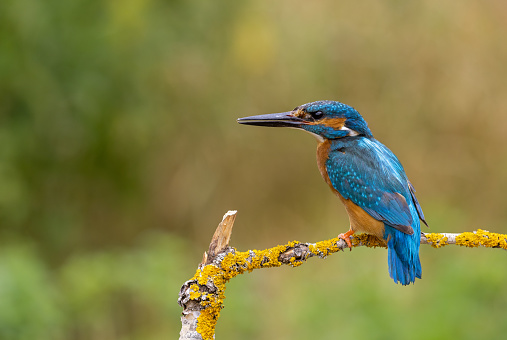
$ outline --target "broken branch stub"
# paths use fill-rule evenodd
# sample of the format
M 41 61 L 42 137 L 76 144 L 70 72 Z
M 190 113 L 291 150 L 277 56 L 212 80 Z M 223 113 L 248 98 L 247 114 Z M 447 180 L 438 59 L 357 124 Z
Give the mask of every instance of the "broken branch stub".
M 229 247 L 229 243 L 232 232 L 233 227 L 237 212 L 236 210 L 230 210 L 224 215 L 222 220 L 215 231 L 215 232 L 210 243 L 208 251 L 204 253 L 203 258 L 200 265 L 206 265 L 212 263 L 218 254 L 222 253 L 226 249 Z

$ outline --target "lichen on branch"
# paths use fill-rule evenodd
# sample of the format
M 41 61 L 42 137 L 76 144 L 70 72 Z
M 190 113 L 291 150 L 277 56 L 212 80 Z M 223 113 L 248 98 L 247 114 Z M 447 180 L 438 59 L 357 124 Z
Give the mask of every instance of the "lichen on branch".
M 484 230 L 479 229 L 473 232 L 453 233 L 430 233 L 424 234 L 421 238 L 421 244 L 429 244 L 433 247 L 436 248 L 452 244 L 473 248 L 481 246 L 491 248 L 501 248 L 507 251 L 507 235 L 503 234 L 489 232 Z
M 215 327 L 218 320 L 225 296 L 226 283 L 235 276 L 257 269 L 275 267 L 286 265 L 294 267 L 302 265 L 308 258 L 315 257 L 323 258 L 346 248 L 347 244 L 342 239 L 336 238 L 315 243 L 305 243 L 294 241 L 263 250 L 250 250 L 243 252 L 238 251 L 228 245 L 236 212 L 229 211 L 224 217 L 213 237 L 209 250 L 205 255 L 194 276 L 181 287 L 178 303 L 184 308 L 182 320 L 183 327 L 179 339 L 209 340 L 214 338 Z M 480 229 L 475 232 L 467 232 L 459 234 L 437 233 L 421 234 L 421 244 L 429 244 L 436 248 L 451 244 L 469 247 L 476 247 L 480 246 L 507 249 L 507 235 L 488 232 Z M 352 246 L 386 247 L 385 241 L 371 235 L 360 234 L 351 237 Z

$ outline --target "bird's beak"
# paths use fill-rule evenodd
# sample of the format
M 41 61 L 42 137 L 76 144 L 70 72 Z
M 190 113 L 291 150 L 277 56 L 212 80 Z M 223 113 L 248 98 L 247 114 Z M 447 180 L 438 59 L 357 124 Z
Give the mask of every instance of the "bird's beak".
M 284 112 L 282 113 L 277 113 L 245 117 L 237 119 L 237 122 L 241 124 L 272 127 L 288 127 L 297 128 L 302 126 L 305 122 L 304 120 L 297 117 L 292 114 L 292 112 Z

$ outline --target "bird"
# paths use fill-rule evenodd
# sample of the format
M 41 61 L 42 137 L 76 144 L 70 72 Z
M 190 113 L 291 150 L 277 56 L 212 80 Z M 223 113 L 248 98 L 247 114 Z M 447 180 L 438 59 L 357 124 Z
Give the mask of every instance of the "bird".
M 272 127 L 287 127 L 303 130 L 315 136 L 318 142 L 317 151 L 317 163 L 322 177 L 343 204 L 349 217 L 350 227 L 348 231 L 338 235 L 352 251 L 350 236 L 356 232 L 371 234 L 385 240 L 388 250 L 388 272 L 394 282 L 408 285 L 415 282 L 415 278 L 421 279 L 422 270 L 419 255 L 421 228 L 420 220 L 427 226 L 422 209 L 416 197 L 414 187 L 408 179 L 403 167 L 393 152 L 373 137 L 367 123 L 358 111 L 351 106 L 337 101 L 323 100 L 301 105 L 287 112 L 250 116 L 237 119 L 239 124 Z

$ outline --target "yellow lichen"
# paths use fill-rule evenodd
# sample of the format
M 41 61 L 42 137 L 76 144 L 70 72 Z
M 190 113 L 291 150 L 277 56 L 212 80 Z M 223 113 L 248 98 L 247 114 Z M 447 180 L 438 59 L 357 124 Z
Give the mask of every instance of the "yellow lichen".
M 289 247 L 295 247 L 295 246 L 300 244 L 300 242 L 299 242 L 295 240 L 290 242 L 286 245 Z
M 202 310 L 198 319 L 197 327 L 196 329 L 198 333 L 202 336 L 203 340 L 208 340 L 213 338 L 215 331 L 216 323 L 219 316 L 219 309 L 218 312 L 215 308 L 209 307 Z
M 354 235 L 354 236 L 351 240 L 353 246 L 357 246 L 361 245 L 372 248 L 381 247 L 386 248 L 386 245 L 385 241 L 373 235 L 362 233 L 364 234 Z
M 332 239 L 318 242 L 314 244 L 309 244 L 309 250 L 314 254 L 321 257 L 325 257 L 342 249 L 338 247 L 337 242 L 341 239 L 337 238 Z M 367 234 L 358 234 L 351 237 L 351 242 L 353 247 L 361 245 L 369 247 L 386 247 L 385 241 L 381 240 L 375 236 Z
M 431 246 L 435 248 L 439 248 L 448 244 L 447 241 L 448 241 L 447 237 L 442 234 L 438 233 L 427 233 L 429 234 L 425 234 L 426 238 Z
M 325 257 L 340 250 L 340 248 L 335 244 L 339 241 L 338 237 L 333 239 L 321 241 L 311 245 L 309 245 L 309 249 L 312 253 L 321 257 Z
M 484 246 L 485 247 L 496 247 L 501 248 L 507 250 L 507 235 L 503 234 L 493 233 L 479 229 L 475 233 L 469 232 L 465 232 L 457 236 L 456 237 L 456 244 L 461 246 L 472 247 Z
M 193 284 L 190 286 L 190 290 L 189 295 L 190 299 L 195 300 L 199 299 L 201 296 L 201 292 L 199 291 L 199 287 L 197 284 Z
M 297 267 L 301 265 L 302 265 L 303 261 L 297 261 L 295 257 L 291 257 L 289 260 L 290 263 L 292 267 Z

